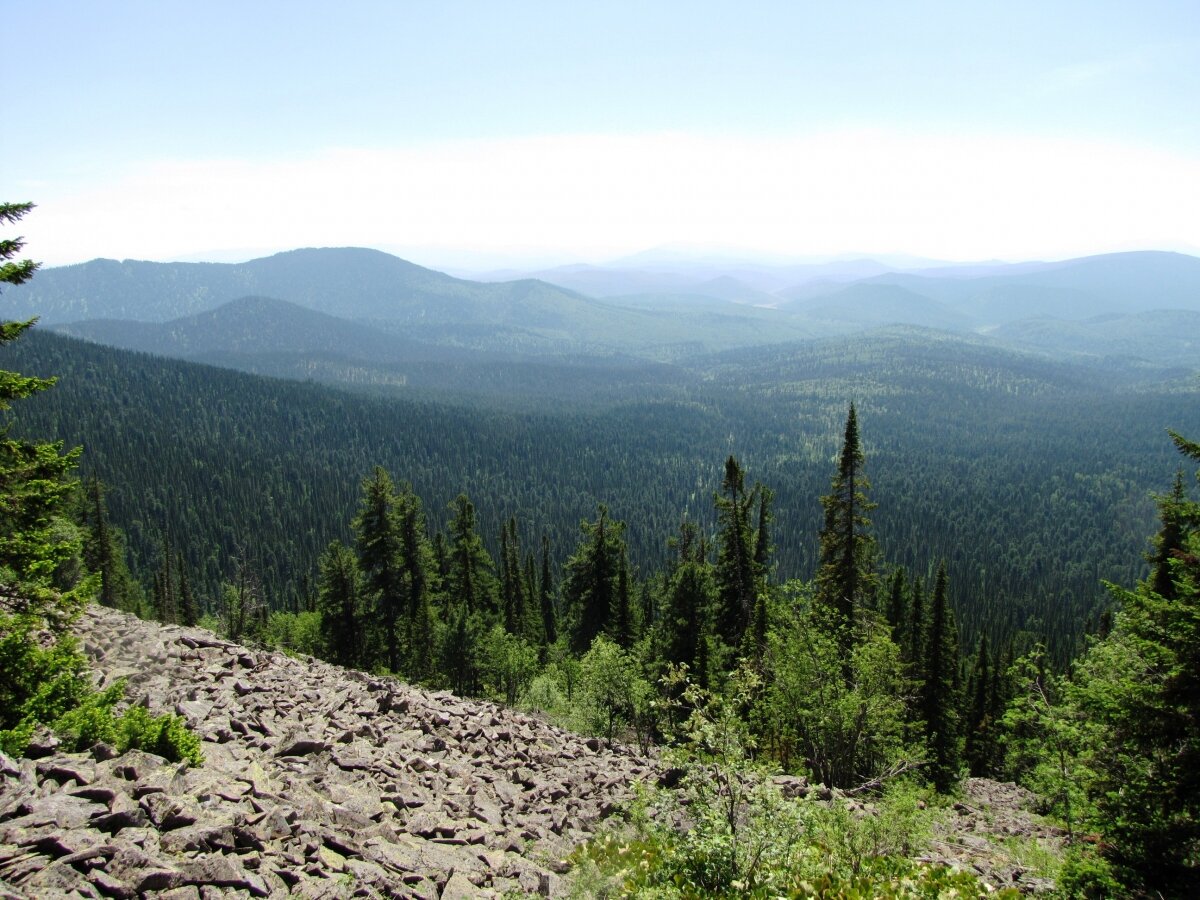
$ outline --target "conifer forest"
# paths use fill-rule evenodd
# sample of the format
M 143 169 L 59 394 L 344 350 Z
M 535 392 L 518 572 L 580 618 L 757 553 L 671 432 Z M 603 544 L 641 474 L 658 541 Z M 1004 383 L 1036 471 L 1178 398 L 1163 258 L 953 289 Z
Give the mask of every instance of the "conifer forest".
M 1056 885 L 1061 896 L 1188 896 L 1200 877 L 1200 450 L 1200 384 L 1187 366 L 1038 352 L 910 324 L 776 342 L 682 343 L 643 356 L 531 350 L 515 330 L 472 350 L 472 332 L 441 329 L 407 367 L 412 381 L 383 377 L 385 363 L 341 360 L 369 378 L 318 377 L 332 357 L 261 349 L 226 366 L 73 337 L 23 320 L 2 325 L 0 462 L 0 748 L 19 757 L 46 723 L 82 745 L 95 736 L 200 763 L 198 746 L 180 720 L 122 711 L 119 693 L 92 694 L 67 634 L 72 614 L 87 601 L 455 694 L 534 711 L 560 725 L 676 760 L 693 781 L 689 833 L 631 813 L 621 849 L 599 844 L 580 850 L 577 866 L 640 896 L 956 896 L 981 890 L 968 873 L 934 872 L 892 849 L 841 875 L 773 855 L 761 841 L 771 828 L 804 830 L 798 805 L 760 791 L 755 773 L 804 777 L 843 797 L 875 798 L 884 817 L 955 801 L 968 777 L 1021 783 L 1067 837 Z M 4 299 L 36 274 L 15 240 L 4 242 Z M 6 228 L 31 212 L 29 203 L 0 206 Z M 61 634 L 57 657 L 38 649 L 36 633 Z M 617 878 L 636 853 L 645 865 Z

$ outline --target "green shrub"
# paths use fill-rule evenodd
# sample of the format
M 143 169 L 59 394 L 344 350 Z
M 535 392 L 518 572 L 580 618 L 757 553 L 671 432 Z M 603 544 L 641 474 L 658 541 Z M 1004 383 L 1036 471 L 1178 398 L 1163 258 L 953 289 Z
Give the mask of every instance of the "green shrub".
M 1062 863 L 1057 882 L 1058 895 L 1066 900 L 1102 900 L 1106 898 L 1122 896 L 1127 892 L 1118 879 L 1107 861 L 1089 849 L 1075 847 L 1070 850 Z
M 101 741 L 113 744 L 120 750 L 143 749 L 174 761 L 202 762 L 199 737 L 188 730 L 183 719 L 172 715 L 154 716 L 137 706 L 118 716 L 113 712 L 124 696 L 125 681 L 119 681 L 100 692 L 92 687 L 87 673 L 86 660 L 72 635 L 62 633 L 55 637 L 42 629 L 37 617 L 0 617 L 0 750 L 12 756 L 23 756 L 37 726 L 46 725 L 58 736 L 67 752 L 84 750 Z
M 185 761 L 198 766 L 203 762 L 198 736 L 187 728 L 186 722 L 181 717 L 169 714 L 152 716 L 143 707 L 132 707 L 116 722 L 117 746 L 122 752 L 129 749 L 141 749 L 173 761 Z

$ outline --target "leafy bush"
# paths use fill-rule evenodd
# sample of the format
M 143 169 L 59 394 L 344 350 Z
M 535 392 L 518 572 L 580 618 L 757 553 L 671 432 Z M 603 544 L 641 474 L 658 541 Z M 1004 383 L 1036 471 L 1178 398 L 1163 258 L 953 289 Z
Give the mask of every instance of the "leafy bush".
M 1058 895 L 1066 900 L 1101 900 L 1105 898 L 1121 896 L 1126 890 L 1117 878 L 1108 862 L 1097 854 L 1085 848 L 1076 847 L 1069 852 L 1063 862 L 1057 881 Z
M 113 744 L 121 751 L 140 748 L 172 760 L 201 764 L 200 739 L 186 727 L 184 720 L 174 715 L 152 716 L 144 709 L 135 707 L 118 716 L 113 712 L 124 696 L 125 682 L 120 680 L 102 691 L 94 690 L 87 675 L 86 661 L 72 635 L 62 633 L 56 637 L 44 630 L 35 616 L 0 617 L 0 750 L 16 757 L 24 754 L 37 727 L 42 724 L 54 731 L 68 751 L 84 750 L 101 741 Z
M 923 803 L 920 789 L 903 783 L 892 787 L 869 809 L 853 809 L 841 800 L 829 804 L 784 798 L 763 768 L 755 764 L 753 738 L 739 711 L 758 687 L 755 673 L 744 668 L 733 675 L 728 696 L 715 696 L 690 684 L 675 692 L 688 714 L 669 759 L 685 773 L 678 790 L 648 790 L 632 805 L 623 827 L 575 851 L 573 885 L 576 896 L 601 897 L 631 896 L 661 898 L 741 897 L 910 898 L 1016 896 L 1014 891 L 993 894 L 972 875 L 907 860 L 928 841 L 935 813 Z M 667 678 L 677 688 L 682 680 L 678 669 Z

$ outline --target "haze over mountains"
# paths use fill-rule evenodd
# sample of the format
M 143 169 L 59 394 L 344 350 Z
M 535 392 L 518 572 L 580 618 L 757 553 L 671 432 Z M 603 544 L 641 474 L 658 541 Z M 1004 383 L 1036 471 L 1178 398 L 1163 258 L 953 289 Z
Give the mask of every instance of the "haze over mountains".
M 1061 357 L 1131 357 L 1156 365 L 1200 366 L 1200 344 L 1190 338 L 1200 320 L 1200 259 L 1178 253 L 1138 252 L 1008 266 L 991 264 L 898 271 L 873 260 L 777 266 L 722 261 L 631 259 L 613 267 L 570 266 L 502 282 L 478 282 L 450 276 L 372 249 L 330 248 L 296 250 L 240 264 L 120 262 L 104 260 L 45 270 L 30 284 L 5 292 L 13 317 L 39 316 L 43 324 L 65 333 L 122 348 L 321 380 L 403 383 L 415 365 L 546 356 L 636 357 L 667 363 L 718 351 L 839 336 L 900 324 L 984 338 L 1000 347 Z M 348 363 L 364 364 L 387 372 L 349 374 Z

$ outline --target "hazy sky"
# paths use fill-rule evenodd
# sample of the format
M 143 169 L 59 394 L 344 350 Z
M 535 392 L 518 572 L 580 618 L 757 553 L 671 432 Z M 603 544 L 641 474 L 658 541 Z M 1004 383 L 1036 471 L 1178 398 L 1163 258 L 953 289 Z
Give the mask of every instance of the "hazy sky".
M 6 88 L 2 199 L 35 201 L 40 207 L 22 224 L 30 255 L 52 265 L 95 258 L 237 259 L 300 246 L 370 245 L 434 266 L 601 261 L 667 244 L 747 249 L 789 258 L 882 252 L 947 259 L 1054 258 L 1115 250 L 1155 248 L 1200 252 L 1200 3 L 1194 0 L 939 2 L 561 2 L 226 2 L 0 2 Z

